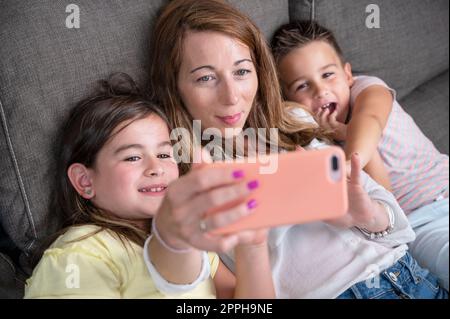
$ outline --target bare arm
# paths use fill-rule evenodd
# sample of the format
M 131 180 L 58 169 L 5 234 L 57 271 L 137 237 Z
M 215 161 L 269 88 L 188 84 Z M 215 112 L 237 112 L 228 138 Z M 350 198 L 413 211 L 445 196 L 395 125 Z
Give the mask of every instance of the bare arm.
M 271 298 L 275 298 L 275 295 L 269 258 L 268 253 L 267 241 L 265 239 L 264 242 L 259 244 L 245 245 L 240 245 L 235 248 L 236 266 L 236 276 L 233 275 L 230 270 L 224 266 L 222 262 L 220 263 L 214 279 L 218 298 L 253 298 L 258 299 Z
M 389 216 L 384 206 L 377 201 L 371 198 L 364 188 L 361 179 L 361 166 L 358 155 L 354 154 L 351 157 L 351 170 L 350 177 L 347 184 L 348 186 L 348 196 L 349 208 L 347 214 L 342 217 L 328 221 L 331 225 L 348 228 L 355 226 L 366 229 L 370 232 L 381 232 L 387 229 L 389 225 Z
M 388 190 L 391 191 L 392 189 L 388 172 L 380 155 L 378 151 L 379 150 L 376 150 L 367 165 L 365 166 L 364 171 L 368 174 L 378 183 Z
M 237 280 L 234 298 L 255 298 L 259 299 L 270 298 L 275 298 L 275 294 L 274 289 L 271 269 L 269 260 L 267 242 L 257 245 L 242 245 L 237 247 L 235 252 L 236 256 L 236 276 Z
M 352 118 L 347 127 L 346 142 L 345 150 L 347 158 L 350 159 L 352 153 L 359 153 L 361 162 L 363 168 L 367 165 L 372 158 L 376 150 L 383 131 L 386 125 L 389 115 L 392 110 L 393 98 L 391 93 L 387 88 L 377 85 L 373 85 L 362 91 L 360 95 L 356 99 Z
M 195 281 L 199 275 L 201 270 L 201 264 L 202 260 L 201 255 L 201 251 L 192 249 L 188 252 L 184 253 L 174 253 L 165 248 L 155 237 L 152 237 L 149 243 L 148 250 L 149 248 L 149 255 L 155 267 L 158 271 L 168 282 L 176 284 L 189 284 Z M 181 268 L 180 265 L 184 265 Z

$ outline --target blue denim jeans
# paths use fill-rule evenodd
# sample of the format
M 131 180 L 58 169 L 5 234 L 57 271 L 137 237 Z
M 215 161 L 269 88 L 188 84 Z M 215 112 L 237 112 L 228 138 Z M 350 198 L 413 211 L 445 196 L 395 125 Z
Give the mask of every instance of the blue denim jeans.
M 449 199 L 446 198 L 423 207 L 411 213 L 408 218 L 412 227 L 416 234 L 416 238 L 413 242 L 409 244 L 409 249 L 411 254 L 420 264 L 428 269 L 437 276 L 442 287 L 449 290 Z
M 377 280 L 373 280 L 368 284 L 366 281 L 355 284 L 339 296 L 338 299 L 448 299 L 448 292 L 440 286 L 436 277 L 430 273 L 427 269 L 421 268 L 410 254 L 406 253 L 399 261 L 389 268 L 381 272 Z

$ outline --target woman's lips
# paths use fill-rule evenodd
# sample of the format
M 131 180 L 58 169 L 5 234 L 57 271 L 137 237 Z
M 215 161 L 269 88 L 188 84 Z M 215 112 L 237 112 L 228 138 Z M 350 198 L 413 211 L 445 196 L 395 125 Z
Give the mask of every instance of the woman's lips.
M 233 125 L 239 122 L 242 116 L 242 112 L 229 116 L 225 116 L 221 117 L 222 116 L 217 116 L 221 121 L 228 125 Z

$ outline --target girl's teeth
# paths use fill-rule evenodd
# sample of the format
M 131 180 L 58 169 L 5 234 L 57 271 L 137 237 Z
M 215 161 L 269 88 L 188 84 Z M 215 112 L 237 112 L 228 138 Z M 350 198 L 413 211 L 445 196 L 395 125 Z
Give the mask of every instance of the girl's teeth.
M 153 188 L 147 189 L 145 188 L 140 191 L 142 192 L 160 192 L 164 190 L 166 188 L 162 187 L 157 187 L 159 188 Z

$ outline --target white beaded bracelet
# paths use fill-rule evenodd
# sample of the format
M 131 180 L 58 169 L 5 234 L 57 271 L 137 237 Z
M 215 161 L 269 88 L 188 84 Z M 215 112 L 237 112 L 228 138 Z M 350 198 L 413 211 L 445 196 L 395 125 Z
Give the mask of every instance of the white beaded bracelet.
M 173 253 L 179 254 L 183 253 L 187 253 L 191 251 L 191 249 L 190 247 L 182 249 L 174 248 L 172 247 L 163 240 L 158 231 L 156 227 L 156 220 L 157 219 L 153 218 L 152 222 L 152 226 L 151 230 L 153 236 L 154 235 L 163 247 L 164 247 L 168 250 Z
M 357 227 L 365 236 L 372 240 L 384 237 L 391 233 L 394 228 L 395 222 L 395 217 L 392 208 L 387 204 L 381 201 L 376 201 L 379 203 L 384 207 L 388 215 L 389 219 L 389 224 L 387 229 L 383 231 L 379 232 L 371 232 L 364 228 Z
M 189 284 L 178 284 L 172 283 L 168 281 L 163 277 L 160 274 L 156 269 L 151 261 L 150 255 L 148 250 L 148 246 L 151 239 L 153 235 L 150 235 L 145 242 L 143 254 L 144 254 L 144 261 L 146 265 L 148 271 L 154 283 L 156 288 L 163 293 L 168 295 L 175 294 L 180 294 L 188 292 L 192 290 L 210 276 L 211 270 L 208 255 L 206 251 L 202 252 L 202 261 L 201 270 L 197 279 L 193 282 Z

